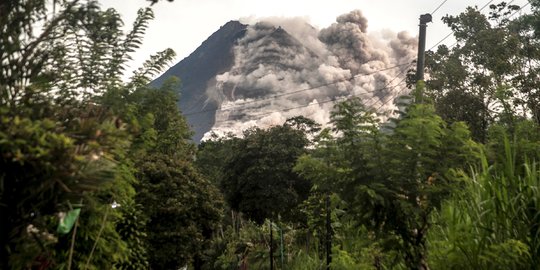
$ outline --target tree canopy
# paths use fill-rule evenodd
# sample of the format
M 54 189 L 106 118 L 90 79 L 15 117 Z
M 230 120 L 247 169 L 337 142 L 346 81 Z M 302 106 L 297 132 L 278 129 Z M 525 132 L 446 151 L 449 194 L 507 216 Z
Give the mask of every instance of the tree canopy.
M 131 269 L 171 267 L 179 268 L 193 261 L 221 218 L 221 200 L 217 190 L 196 172 L 192 164 L 195 147 L 190 141 L 190 131 L 176 104 L 176 94 L 171 91 L 170 82 L 159 89 L 152 89 L 147 84 L 174 58 L 174 51 L 167 49 L 154 55 L 124 83 L 122 77 L 133 52 L 139 47 L 153 13 L 149 8 L 140 9 L 131 29 L 124 33 L 120 16 L 114 9 L 102 10 L 96 1 L 30 1 L 3 1 L 0 5 L 0 27 L 3 33 L 0 42 L 0 150 L 0 215 L 4 220 L 0 225 L 0 269 L 72 269 Z M 69 226 L 57 230 L 58 224 L 68 219 Z M 169 260 L 161 260 L 165 250 L 170 252 Z M 167 236 L 171 233 L 182 236 L 182 241 Z M 175 227 L 165 226 L 166 220 Z M 190 201 L 195 196 L 198 202 Z
M 296 174 L 292 169 L 298 157 L 305 152 L 309 141 L 304 130 L 294 127 L 302 124 L 297 119 L 287 122 L 283 125 L 270 128 L 266 130 L 255 128 L 247 130 L 243 133 L 243 138 L 238 140 L 233 146 L 230 153 L 230 157 L 224 165 L 224 174 L 221 183 L 221 187 L 227 201 L 233 209 L 243 212 L 250 219 L 261 224 L 266 218 L 276 218 L 280 216 L 285 219 L 290 220 L 294 219 L 295 213 L 293 209 L 306 198 L 311 186 L 310 182 Z

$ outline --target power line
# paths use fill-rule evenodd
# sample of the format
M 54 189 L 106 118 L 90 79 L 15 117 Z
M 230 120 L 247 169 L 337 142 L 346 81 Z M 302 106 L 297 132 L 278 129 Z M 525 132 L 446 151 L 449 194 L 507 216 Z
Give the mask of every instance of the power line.
M 447 34 L 444 38 L 439 41 L 434 45 L 430 48 L 427 50 L 430 51 L 439 45 L 448 38 L 454 34 L 453 30 L 451 33 Z
M 271 96 L 263 99 L 254 100 L 235 105 L 234 107 L 225 109 L 220 109 L 204 110 L 185 114 L 185 116 L 214 111 L 216 112 L 233 111 L 242 106 L 252 103 L 275 99 L 284 96 L 328 86 L 342 82 L 349 81 L 357 77 L 371 75 L 383 71 L 403 66 L 407 64 L 399 65 L 387 68 L 364 74 L 357 74 L 348 78 L 316 86 Z M 339 101 L 335 97 L 321 102 L 293 107 L 259 114 L 252 115 L 252 117 L 258 117 L 268 115 L 277 112 L 283 112 L 306 107 L 332 102 Z M 350 95 L 345 97 L 355 97 L 366 95 L 377 91 L 381 91 L 388 88 L 388 85 L 404 72 L 403 70 L 381 89 L 377 89 L 356 95 Z M 392 96 L 395 97 L 382 103 L 377 109 L 377 111 L 394 99 L 408 87 L 404 87 L 395 95 Z M 428 50 L 431 50 L 440 44 L 454 33 L 454 31 L 452 31 Z M 438 11 L 448 0 L 444 0 L 430 13 L 432 14 Z M 479 9 L 481 12 L 495 0 L 490 0 Z M 389 88 L 393 89 L 402 84 L 406 77 L 404 77 L 399 83 Z M 511 15 L 512 16 L 530 3 L 527 4 Z M 367 107 L 373 106 L 378 101 L 376 101 Z M 454 47 L 456 43 L 449 47 Z M 510 4 L 515 0 L 511 0 Z M 225 122 L 230 120 L 222 121 L 220 122 Z M 413 64 L 408 64 L 410 66 Z
M 455 33 L 456 32 L 452 31 L 448 34 L 429 49 L 427 50 L 430 51 L 439 45 L 444 41 Z M 490 0 L 479 9 L 479 13 L 480 12 L 493 2 L 495 0 Z M 513 2 L 515 0 L 512 0 L 509 4 Z M 440 6 L 446 2 L 445 0 Z M 435 10 L 436 12 L 438 8 L 439 9 L 439 7 Z M 449 47 L 451 47 L 455 45 L 455 44 L 451 46 Z
M 403 88 L 407 88 L 407 85 L 405 85 L 396 95 L 392 95 L 392 93 L 388 94 L 392 96 L 392 98 L 382 103 L 375 111 L 378 112 L 384 105 L 388 104 L 388 102 L 392 101 L 399 96 L 399 94 L 405 89 Z M 402 84 L 407 78 L 405 75 L 392 89 Z M 369 105 L 366 106 L 368 107 L 373 107 L 377 102 L 376 100 Z M 394 81 L 399 75 L 393 78 L 395 79 L 391 80 Z
M 526 7 L 531 4 L 529 3 L 531 2 L 527 2 L 527 3 L 513 13 L 508 17 L 512 17 L 516 14 L 521 11 Z M 512 2 L 513 2 L 512 0 L 509 4 Z
M 185 113 L 184 116 L 194 115 L 209 112 L 220 112 L 233 111 L 242 106 L 253 103 L 266 101 L 275 99 L 280 97 L 294 94 L 302 92 L 316 89 L 336 84 L 343 82 L 349 81 L 362 76 L 367 76 L 379 73 L 380 72 L 389 70 L 407 65 L 413 65 L 410 63 L 404 63 L 406 64 L 401 64 L 393 66 L 366 73 L 362 73 L 343 79 L 337 80 L 332 82 L 319 85 L 289 92 L 270 96 L 265 98 L 243 102 L 244 103 L 237 104 L 231 108 L 221 109 L 210 109 L 198 111 L 197 112 Z
M 393 98 L 388 100 L 379 106 L 376 110 L 376 112 L 377 112 L 390 101 L 392 101 L 399 97 L 402 92 L 406 89 L 408 88 L 405 86 L 401 88 L 396 94 L 392 96 Z M 400 83 L 401 85 L 401 82 Z
M 328 103 L 342 101 L 348 98 L 353 97 L 360 97 L 368 94 L 380 91 L 387 89 L 392 90 L 401 85 L 406 79 L 406 76 L 402 79 L 396 84 L 390 87 L 387 86 L 392 82 L 404 72 L 402 72 L 396 76 L 388 83 L 384 87 L 363 93 L 354 95 L 344 96 L 338 98 L 334 98 L 322 101 L 317 103 L 304 105 L 272 111 L 253 115 L 253 117 L 259 117 L 271 114 L 277 112 L 285 112 L 297 109 Z M 378 112 L 382 107 L 386 105 L 391 101 L 398 97 L 403 91 L 407 89 L 407 86 L 405 85 L 395 94 L 389 93 L 393 97 L 382 103 L 374 112 Z M 223 121 L 217 121 L 214 123 L 221 123 L 228 122 L 228 120 Z M 371 107 L 375 105 L 376 101 L 371 104 L 366 107 Z M 412 67 L 412 64 L 408 65 Z
M 493 2 L 495 0 L 491 0 L 483 6 L 479 11 L 481 11 Z
M 397 86 L 403 83 L 407 78 L 405 75 L 395 86 Z M 402 72 L 394 77 L 390 82 L 391 83 L 401 75 L 404 73 L 403 70 Z M 383 104 L 375 111 L 377 111 L 389 101 L 395 99 L 393 98 L 383 102 Z M 367 106 L 368 107 L 373 107 L 377 101 L 374 101 L 373 103 Z M 391 93 L 390 94 L 391 96 Z
M 344 100 L 351 97 L 360 97 L 365 95 L 371 93 L 379 91 L 386 89 L 392 90 L 401 85 L 402 81 L 401 82 L 395 85 L 390 87 L 386 87 L 378 89 L 364 93 L 353 95 L 346 96 L 342 96 L 338 98 L 333 98 L 319 102 L 311 104 L 296 106 L 297 107 L 292 107 L 279 110 L 252 115 L 252 117 L 256 117 L 259 118 L 262 116 L 269 115 L 276 112 L 285 112 L 297 109 L 313 106 L 332 102 L 336 102 Z M 227 122 L 230 120 L 226 120 L 222 121 L 216 121 L 215 123 L 223 122 Z
M 364 74 L 357 74 L 348 78 L 316 86 L 271 96 L 263 99 L 254 100 L 235 105 L 234 107 L 225 109 L 212 109 L 183 114 L 186 116 L 208 112 L 218 112 L 233 111 L 242 106 L 252 103 L 275 99 L 284 96 L 328 86 L 342 82 L 349 81 L 360 76 L 366 76 L 378 73 L 379 72 L 403 66 L 407 64 L 399 65 L 387 68 Z M 253 115 L 252 117 L 258 117 L 271 114 L 275 112 L 288 111 L 305 107 L 338 101 L 335 97 L 321 102 L 293 107 L 265 113 Z M 389 82 L 385 87 L 357 95 L 350 95 L 346 97 L 351 97 L 364 95 L 378 91 L 381 91 L 388 88 L 388 85 L 405 71 L 402 71 Z M 455 33 L 452 31 L 428 50 L 431 50 Z M 403 87 L 394 98 L 382 103 L 377 109 L 378 112 L 381 108 L 396 97 L 407 88 Z M 448 0 L 444 0 L 430 13 L 433 14 L 439 10 Z M 481 11 L 491 4 L 495 0 L 490 0 L 478 10 Z M 391 89 L 393 89 L 400 85 L 406 78 L 405 76 L 398 84 L 394 85 Z M 375 105 L 376 101 L 368 106 L 370 107 Z M 522 10 L 526 5 L 519 9 Z M 517 11 L 511 15 L 512 17 Z M 410 66 L 413 64 L 408 64 Z M 512 0 L 511 3 L 515 0 Z
M 371 93 L 379 92 L 386 89 L 392 90 L 402 84 L 406 77 L 403 78 L 400 82 L 393 86 L 389 87 L 392 82 L 402 74 L 406 71 L 402 70 L 399 74 L 395 75 L 393 79 L 386 83 L 384 87 L 370 91 L 354 95 L 354 94 L 348 96 L 344 96 L 337 98 L 333 98 L 316 103 L 287 108 L 279 110 L 275 110 L 268 112 L 252 115 L 252 117 L 260 118 L 262 116 L 269 115 L 276 112 L 285 112 L 306 107 L 318 105 L 327 103 L 340 101 L 352 97 L 359 97 L 364 96 Z M 223 121 L 216 121 L 213 123 L 222 123 L 230 121 L 228 119 Z M 414 64 L 409 62 L 408 67 L 410 67 Z M 369 107 L 375 104 L 373 103 Z
M 438 7 L 437 5 L 437 8 L 430 13 L 432 15 L 440 9 L 448 0 L 444 0 Z
M 516 14 L 522 10 L 530 4 L 530 2 L 527 2 L 527 3 L 517 10 L 512 13 L 508 18 L 510 18 L 514 16 Z M 457 41 L 448 47 L 449 49 L 457 45 L 458 43 L 458 41 Z M 512 3 L 513 2 L 515 1 L 513 0 L 512 1 L 508 3 L 508 5 Z

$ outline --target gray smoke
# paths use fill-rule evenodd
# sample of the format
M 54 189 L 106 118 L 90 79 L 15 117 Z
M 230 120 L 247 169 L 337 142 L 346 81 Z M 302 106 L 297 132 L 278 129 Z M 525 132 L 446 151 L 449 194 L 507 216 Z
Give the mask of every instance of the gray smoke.
M 387 88 L 399 83 L 403 77 L 406 66 L 381 72 L 376 71 L 402 64 L 411 63 L 416 53 L 416 39 L 403 31 L 397 34 L 389 32 L 367 33 L 367 20 L 358 9 L 338 17 L 335 23 L 327 28 L 320 30 L 310 25 L 302 18 L 267 18 L 250 25 L 245 35 L 234 48 L 235 62 L 230 70 L 217 76 L 210 84 L 207 90 L 208 102 L 213 102 L 219 105 L 212 131 L 221 134 L 232 132 L 239 135 L 243 130 L 252 126 L 265 127 L 282 124 L 287 118 L 299 115 L 308 117 L 324 125 L 329 121 L 329 115 L 335 102 L 351 96 L 359 96 L 363 98 L 365 105 L 381 111 L 388 111 L 393 109 L 392 101 L 403 87 Z

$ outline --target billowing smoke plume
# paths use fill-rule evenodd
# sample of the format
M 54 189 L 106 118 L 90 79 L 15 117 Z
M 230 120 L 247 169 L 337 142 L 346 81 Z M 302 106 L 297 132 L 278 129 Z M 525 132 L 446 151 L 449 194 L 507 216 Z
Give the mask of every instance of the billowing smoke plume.
M 207 90 L 208 101 L 218 104 L 220 108 L 216 113 L 215 125 L 211 131 L 221 134 L 229 132 L 237 133 L 254 125 L 264 127 L 282 124 L 287 118 L 302 115 L 323 124 L 329 122 L 329 115 L 336 101 L 352 96 L 358 96 L 363 98 L 365 105 L 381 111 L 390 110 L 393 106 L 392 101 L 403 87 L 390 87 L 399 83 L 404 76 L 408 65 L 379 72 L 379 70 L 413 62 L 416 52 L 416 39 L 404 32 L 396 34 L 388 32 L 369 34 L 367 30 L 367 19 L 357 10 L 338 17 L 336 23 L 320 31 L 301 19 L 269 18 L 249 26 L 245 36 L 239 40 L 234 49 L 235 60 L 234 65 L 229 71 L 218 75 Z

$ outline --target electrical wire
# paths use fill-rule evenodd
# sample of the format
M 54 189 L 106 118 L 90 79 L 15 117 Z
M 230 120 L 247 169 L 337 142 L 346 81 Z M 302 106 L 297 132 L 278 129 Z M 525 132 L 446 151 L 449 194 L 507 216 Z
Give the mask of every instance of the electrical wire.
M 389 99 L 378 107 L 376 111 L 378 112 L 378 111 L 390 101 L 391 101 L 398 97 L 400 93 L 404 91 L 408 87 L 403 87 L 393 98 Z M 452 32 L 448 34 L 429 49 L 430 50 L 434 49 L 434 48 L 440 44 L 454 33 L 454 31 L 452 31 Z M 517 13 L 522 10 L 531 3 L 527 2 L 526 4 L 519 9 L 512 13 L 509 17 L 512 17 Z M 481 11 L 491 4 L 494 0 L 490 0 L 483 6 L 479 9 L 479 13 Z M 446 3 L 446 1 L 443 1 L 431 14 L 435 13 L 440 7 Z M 456 41 L 455 43 L 448 47 L 449 48 L 450 48 L 454 46 L 459 42 Z M 512 0 L 506 5 L 509 5 L 516 0 Z M 399 85 L 401 82 L 397 84 Z M 375 103 L 371 104 L 374 105 Z
M 454 34 L 453 30 L 451 33 L 447 34 L 444 38 L 439 41 L 434 45 L 430 48 L 427 50 L 429 51 L 433 50 L 435 48 L 448 38 Z
M 337 98 L 333 98 L 329 99 L 319 102 L 310 104 L 287 108 L 279 110 L 274 110 L 270 112 L 268 112 L 252 115 L 252 117 L 259 118 L 262 116 L 264 116 L 272 114 L 276 112 L 285 112 L 297 109 L 313 106 L 332 102 L 339 102 L 351 97 L 360 97 L 367 94 L 386 89 L 392 90 L 401 85 L 402 82 L 401 82 L 397 84 L 388 88 L 389 87 L 378 89 L 374 90 L 376 91 L 371 91 L 367 93 L 363 93 L 355 95 L 344 96 Z M 217 121 L 214 123 L 222 123 L 227 122 L 230 120 L 226 120 L 222 121 Z M 388 103 L 388 101 L 387 100 L 384 104 Z
M 441 4 L 438 4 L 440 5 L 436 7 L 430 14 L 432 15 L 440 9 L 448 0 L 444 0 Z
M 386 89 L 390 90 L 390 91 L 394 89 L 400 85 L 405 81 L 406 77 L 403 78 L 400 82 L 393 86 L 389 86 L 393 81 L 405 72 L 406 68 L 399 73 L 391 80 L 386 83 L 384 87 L 370 91 L 358 94 L 354 94 L 346 96 L 343 96 L 339 98 L 333 98 L 319 102 L 311 104 L 303 105 L 298 106 L 279 110 L 275 110 L 268 112 L 252 115 L 252 117 L 260 118 L 262 116 L 269 115 L 276 112 L 285 112 L 306 107 L 318 105 L 327 103 L 332 102 L 337 102 L 352 97 L 360 97 L 369 94 L 382 91 Z M 228 119 L 223 121 L 216 121 L 213 123 L 222 123 L 230 121 Z M 407 67 L 408 68 L 413 66 L 413 63 L 409 63 Z M 376 103 L 367 106 L 370 107 Z M 388 101 L 384 102 L 387 103 Z
M 393 101 L 401 95 L 401 93 L 407 89 L 407 87 L 406 85 L 400 89 L 395 95 L 393 95 L 391 99 L 389 99 L 378 107 L 375 111 L 378 112 L 379 112 L 379 111 L 383 106 L 387 105 L 389 101 Z
M 390 101 L 395 99 L 395 97 L 393 97 L 385 102 L 379 107 L 375 110 L 377 111 Z M 395 86 L 401 85 L 407 78 L 405 75 Z M 402 71 L 401 73 L 396 75 L 390 82 L 391 83 L 405 72 Z M 377 100 L 376 100 L 370 104 L 365 107 L 373 107 L 377 102 Z M 392 93 L 388 94 L 391 95 Z M 393 89 L 396 87 L 392 88 Z
M 344 79 L 342 79 L 327 83 L 311 87 L 305 88 L 284 93 L 280 94 L 272 95 L 272 96 L 260 99 L 248 101 L 238 104 L 230 108 L 220 109 L 210 109 L 198 111 L 197 112 L 185 113 L 184 116 L 189 116 L 209 112 L 220 112 L 233 111 L 240 107 L 245 106 L 243 105 L 254 103 L 266 101 L 275 99 L 281 97 L 296 94 L 302 92 L 316 89 L 352 80 L 359 77 L 372 75 L 376 74 L 380 72 L 389 70 L 408 65 L 412 65 L 412 63 L 404 63 L 406 64 L 401 64 L 385 68 L 370 72 L 357 74 Z
M 430 51 L 432 50 L 439 45 L 444 41 L 454 34 L 454 31 L 451 31 L 450 33 L 445 36 L 445 37 L 440 40 L 434 45 L 430 48 L 427 50 Z M 478 11 L 480 12 L 493 2 L 495 0 L 491 0 L 484 4 Z M 515 0 L 513 0 L 509 3 L 511 3 Z M 455 44 L 449 47 L 449 48 L 455 45 Z M 444 4 L 443 2 L 441 5 Z M 435 10 L 436 11 L 438 8 Z
M 367 76 L 395 68 L 407 65 L 412 66 L 412 64 L 402 64 L 363 74 L 357 74 L 348 78 L 307 88 L 297 90 L 281 94 L 274 95 L 266 98 L 243 102 L 245 103 L 238 104 L 231 108 L 205 110 L 183 114 L 187 116 L 208 112 L 216 112 L 233 111 L 242 106 L 252 103 L 275 99 L 279 97 L 285 96 L 320 88 L 351 80 L 361 76 Z M 389 88 L 388 86 L 405 71 L 403 70 L 398 74 L 382 88 L 355 95 L 344 96 L 340 99 L 334 98 L 316 103 L 287 108 L 253 115 L 252 117 L 259 117 L 271 114 L 277 112 L 284 112 L 306 107 L 332 102 L 340 101 L 344 98 L 364 96 L 368 94 L 387 89 L 393 90 L 404 82 L 407 78 L 405 77 L 397 84 Z M 392 101 L 400 95 L 408 87 L 404 86 L 394 95 L 390 94 L 393 98 L 389 99 L 381 104 L 376 110 L 377 112 L 384 106 L 388 104 L 388 102 Z M 447 35 L 430 48 L 429 50 L 433 49 L 452 35 L 455 32 L 453 31 Z M 444 0 L 430 13 L 433 14 L 439 10 L 448 0 Z M 490 0 L 478 10 L 481 11 L 491 4 L 495 0 Z M 509 16 L 511 17 L 530 4 L 529 2 L 518 10 L 517 10 Z M 456 45 L 459 42 L 456 42 L 448 48 L 450 48 Z M 377 101 L 376 101 L 371 104 L 367 107 L 372 107 Z M 511 4 L 515 0 L 511 0 L 508 4 Z M 227 120 L 219 122 L 226 122 Z M 218 123 L 218 121 L 214 122 Z
M 527 3 L 517 10 L 510 15 L 509 18 L 513 17 L 516 14 L 521 11 L 526 7 L 530 5 L 530 4 L 529 0 Z M 513 2 L 512 0 L 509 4 Z
M 482 11 L 484 9 L 494 1 L 495 0 L 491 0 L 483 6 L 479 11 Z
M 527 3 L 517 10 L 512 13 L 508 18 L 510 18 L 514 16 L 516 14 L 522 10 L 530 4 L 530 2 L 527 2 Z M 448 49 L 449 49 L 457 45 L 458 43 L 458 41 L 456 41 L 456 42 L 449 46 Z M 514 1 L 512 1 L 508 3 L 508 5 L 512 3 Z

